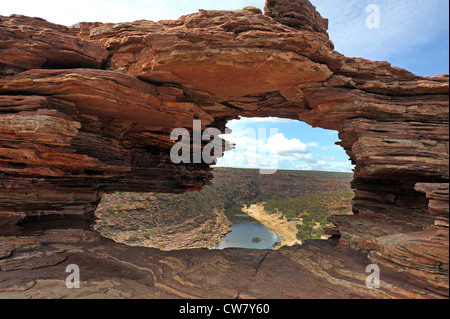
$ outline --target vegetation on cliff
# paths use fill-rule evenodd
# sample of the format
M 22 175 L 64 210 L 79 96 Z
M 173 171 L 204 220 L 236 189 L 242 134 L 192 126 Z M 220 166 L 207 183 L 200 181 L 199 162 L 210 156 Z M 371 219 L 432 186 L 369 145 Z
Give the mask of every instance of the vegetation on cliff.
M 347 215 L 352 214 L 351 203 L 354 196 L 354 191 L 350 189 L 337 189 L 339 190 L 324 192 L 317 192 L 312 194 L 283 198 L 275 195 L 265 203 L 265 210 L 269 213 L 281 213 L 283 218 L 297 220 L 300 222 L 297 226 L 298 231 L 296 236 L 298 240 L 313 239 L 321 239 L 324 235 L 324 228 L 332 226 L 328 219 L 331 215 Z

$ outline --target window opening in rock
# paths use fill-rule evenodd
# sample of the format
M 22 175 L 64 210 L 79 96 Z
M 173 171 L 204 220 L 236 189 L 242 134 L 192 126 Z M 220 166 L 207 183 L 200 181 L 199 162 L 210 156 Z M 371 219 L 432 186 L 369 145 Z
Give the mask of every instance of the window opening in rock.
M 272 249 L 299 244 L 309 239 L 325 239 L 333 235 L 333 224 L 327 219 L 333 215 L 352 214 L 351 202 L 354 196 L 350 183 L 353 178 L 352 165 L 345 151 L 334 143 L 339 141 L 338 132 L 314 128 L 303 122 L 276 118 L 243 118 L 229 122 L 227 126 L 233 131 L 220 137 L 235 144 L 235 149 L 226 152 L 214 168 L 213 184 L 205 187 L 200 191 L 181 194 L 135 193 L 116 193 L 104 196 L 96 212 L 98 219 L 96 228 L 105 236 L 130 245 L 153 247 L 164 250 L 199 248 L 223 249 L 233 247 L 256 249 Z M 260 170 L 276 167 L 276 172 Z

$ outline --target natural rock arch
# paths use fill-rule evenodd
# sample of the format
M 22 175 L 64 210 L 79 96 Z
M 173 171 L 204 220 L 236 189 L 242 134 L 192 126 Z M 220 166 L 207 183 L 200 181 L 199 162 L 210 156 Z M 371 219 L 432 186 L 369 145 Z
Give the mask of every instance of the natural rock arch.
M 51 278 L 31 270 L 36 262 L 48 263 L 48 267 L 57 267 L 59 260 L 72 256 L 82 264 L 93 258 L 87 247 L 104 255 L 102 262 L 114 269 L 128 266 L 116 260 L 130 260 L 138 267 L 149 267 L 136 260 L 133 251 L 101 239 L 91 229 L 95 209 L 103 193 L 116 191 L 181 192 L 200 189 L 211 179 L 210 167 L 205 164 L 174 165 L 170 160 L 170 132 L 177 127 L 192 128 L 192 119 L 201 119 L 204 127 L 225 128 L 226 122 L 238 116 L 276 116 L 300 120 L 312 125 L 339 131 L 343 147 L 356 166 L 353 185 L 357 192 L 353 207 L 356 215 L 333 218 L 334 227 L 329 233 L 340 237 L 339 245 L 332 250 L 324 241 L 300 249 L 301 254 L 291 249 L 266 254 L 253 252 L 255 264 L 249 266 L 227 252 L 176 252 L 171 255 L 154 255 L 152 250 L 139 250 L 149 260 L 157 260 L 161 269 L 190 278 L 196 287 L 191 296 L 205 296 L 209 290 L 195 279 L 188 267 L 193 255 L 219 259 L 221 263 L 243 268 L 255 279 L 261 265 L 277 258 L 288 259 L 297 278 L 309 277 L 307 261 L 317 263 L 319 269 L 308 282 L 309 288 L 290 294 L 301 297 L 306 292 L 324 296 L 316 283 L 326 284 L 341 295 L 391 297 L 448 296 L 448 76 L 421 77 L 386 63 L 345 57 L 335 51 L 326 31 L 328 24 L 308 1 L 268 0 L 264 14 L 258 9 L 250 7 L 234 11 L 201 11 L 173 21 L 140 21 L 118 24 L 82 23 L 72 28 L 52 24 L 40 19 L 20 16 L 0 17 L 2 40 L 9 45 L 0 46 L 0 231 L 1 236 L 0 265 L 5 279 L 0 289 L 20 290 L 14 280 L 17 269 L 31 269 L 28 278 Z M 350 257 L 357 252 L 365 261 L 379 264 L 387 275 L 387 284 L 398 289 L 367 290 L 364 285 L 364 273 L 355 273 L 358 258 Z M 182 295 L 188 292 L 178 283 L 162 284 L 158 276 L 149 279 L 136 269 L 135 278 L 147 278 L 146 293 L 150 296 Z M 30 244 L 52 252 L 46 261 L 31 255 L 26 263 L 20 249 Z M 346 261 L 341 268 L 352 269 L 346 276 L 326 267 L 318 255 Z M 262 296 L 257 287 L 269 283 L 262 273 L 254 288 L 235 287 L 238 296 Z M 219 296 L 227 295 L 224 285 L 211 281 L 210 285 Z M 65 242 L 65 254 L 55 250 L 54 242 Z M 404 279 L 418 289 L 414 293 L 400 283 Z M 178 258 L 179 265 L 169 263 L 170 258 Z M 97 291 L 93 283 L 88 294 Z

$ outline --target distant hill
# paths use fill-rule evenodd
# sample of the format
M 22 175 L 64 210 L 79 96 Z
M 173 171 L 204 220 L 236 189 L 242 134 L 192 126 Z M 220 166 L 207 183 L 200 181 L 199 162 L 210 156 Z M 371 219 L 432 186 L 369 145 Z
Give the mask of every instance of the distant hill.
M 279 200 L 285 198 L 293 198 L 323 192 L 329 192 L 341 190 L 350 190 L 350 183 L 354 174 L 342 173 L 303 171 L 280 171 L 272 175 L 260 175 L 257 169 L 214 168 L 214 178 L 211 185 L 204 187 L 201 191 L 182 194 L 128 193 L 117 193 L 104 196 L 96 214 L 99 219 L 96 227 L 105 236 L 121 242 L 133 245 L 142 245 L 164 249 L 174 249 L 204 247 L 210 247 L 229 231 L 230 224 L 223 213 L 226 208 L 237 204 L 241 205 L 253 202 L 262 202 L 274 198 L 278 200 L 273 205 L 281 206 Z

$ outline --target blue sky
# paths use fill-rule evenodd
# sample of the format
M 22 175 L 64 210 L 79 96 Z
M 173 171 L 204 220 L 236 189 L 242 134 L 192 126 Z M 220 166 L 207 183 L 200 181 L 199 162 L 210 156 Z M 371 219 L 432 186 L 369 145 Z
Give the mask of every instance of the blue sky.
M 372 60 L 382 60 L 420 75 L 429 76 L 449 73 L 449 0 L 310 0 L 322 15 L 330 20 L 329 33 L 337 51 L 349 57 L 362 57 Z M 6 16 L 14 13 L 40 17 L 52 22 L 67 25 L 71 25 L 81 21 L 118 22 L 127 22 L 142 19 L 152 20 L 175 19 L 182 15 L 195 12 L 199 9 L 220 9 L 229 10 L 240 9 L 246 6 L 254 6 L 263 9 L 265 0 L 233 0 L 223 1 L 201 0 L 94 0 L 60 1 L 50 0 L 18 0 L 8 1 L 2 0 L 0 15 Z M 307 124 L 294 121 L 274 119 L 244 119 L 228 123 L 229 127 L 235 131 L 228 139 L 250 143 L 253 137 L 244 136 L 245 130 L 257 132 L 258 128 L 267 128 L 267 139 L 260 149 L 276 148 L 279 152 L 277 160 L 280 169 L 306 169 L 350 172 L 352 168 L 345 152 L 333 143 L 339 140 L 336 132 L 310 128 Z M 369 14 L 365 10 L 369 4 L 377 4 L 380 9 L 380 28 L 368 29 L 365 22 Z M 226 166 L 233 163 L 233 156 L 242 156 L 237 149 L 220 160 L 219 165 Z M 275 128 L 279 131 L 270 138 L 269 128 Z M 251 149 L 246 151 L 250 157 L 258 155 Z M 256 160 L 246 167 L 259 166 Z M 245 168 L 244 162 L 233 165 Z
M 304 122 L 275 118 L 244 118 L 232 121 L 228 125 L 233 134 L 221 136 L 227 140 L 236 144 L 236 149 L 226 152 L 224 157 L 218 161 L 218 166 L 248 168 L 279 169 L 312 170 L 346 172 L 351 172 L 353 167 L 350 162 L 348 157 L 341 147 L 334 143 L 339 140 L 337 131 L 314 128 Z

